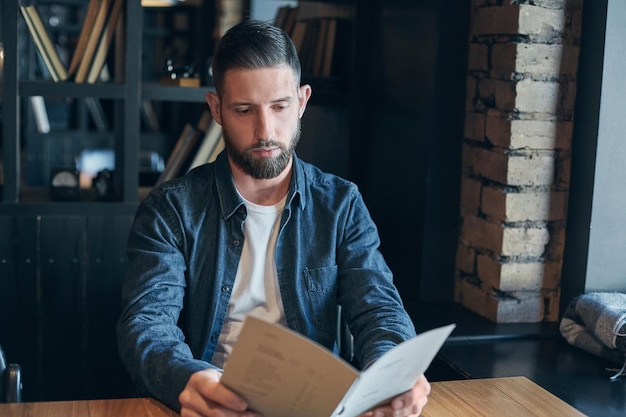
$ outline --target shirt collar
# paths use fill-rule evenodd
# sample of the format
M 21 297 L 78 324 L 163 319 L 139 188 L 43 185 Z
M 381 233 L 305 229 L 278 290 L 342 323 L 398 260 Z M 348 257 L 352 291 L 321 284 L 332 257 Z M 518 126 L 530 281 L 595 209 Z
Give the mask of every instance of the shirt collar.
M 230 169 L 228 161 L 227 152 L 224 151 L 219 154 L 213 165 L 215 173 L 215 183 L 218 194 L 222 216 L 225 220 L 230 217 L 241 208 L 244 204 L 243 200 L 238 195 Z M 292 176 L 285 208 L 287 209 L 292 206 L 298 206 L 302 211 L 305 207 L 305 178 L 304 169 L 300 160 L 294 151 L 292 169 Z

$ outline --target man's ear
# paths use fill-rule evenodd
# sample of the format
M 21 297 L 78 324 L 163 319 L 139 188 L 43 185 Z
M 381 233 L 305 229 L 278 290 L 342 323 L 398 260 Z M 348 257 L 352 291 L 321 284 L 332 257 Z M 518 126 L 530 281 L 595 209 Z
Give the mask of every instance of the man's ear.
M 216 93 L 212 92 L 207 92 L 206 97 L 206 101 L 211 111 L 213 117 L 218 124 L 222 125 L 221 118 L 220 98 Z
M 312 92 L 312 89 L 310 85 L 306 84 L 299 87 L 299 92 L 298 96 L 299 104 L 299 117 L 302 118 L 306 109 L 307 104 Z

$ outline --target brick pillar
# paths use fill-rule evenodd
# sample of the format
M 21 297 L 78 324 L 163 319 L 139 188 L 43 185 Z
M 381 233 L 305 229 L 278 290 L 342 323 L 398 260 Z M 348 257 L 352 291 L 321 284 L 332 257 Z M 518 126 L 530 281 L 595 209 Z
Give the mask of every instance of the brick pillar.
M 569 182 L 571 141 L 582 6 L 582 0 L 473 0 L 470 37 L 461 203 L 461 227 L 457 255 L 455 286 L 455 301 L 496 322 L 533 322 L 557 320 Z

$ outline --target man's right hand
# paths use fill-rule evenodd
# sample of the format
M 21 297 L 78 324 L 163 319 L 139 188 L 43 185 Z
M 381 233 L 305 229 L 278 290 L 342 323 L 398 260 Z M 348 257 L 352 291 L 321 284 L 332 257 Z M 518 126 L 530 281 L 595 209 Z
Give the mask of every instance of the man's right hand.
M 260 417 L 258 413 L 247 410 L 248 405 L 245 400 L 230 390 L 220 383 L 222 373 L 214 369 L 208 369 L 193 373 L 179 397 L 181 408 L 181 417 Z

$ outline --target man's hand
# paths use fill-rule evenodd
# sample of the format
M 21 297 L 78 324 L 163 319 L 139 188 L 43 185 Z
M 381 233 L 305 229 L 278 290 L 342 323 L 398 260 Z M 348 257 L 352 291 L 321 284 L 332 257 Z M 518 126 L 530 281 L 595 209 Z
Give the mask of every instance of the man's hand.
M 376 408 L 363 415 L 362 417 L 416 417 L 420 415 L 428 400 L 428 396 L 430 393 L 431 387 L 426 377 L 423 374 L 412 389 L 392 399 L 390 403 Z
M 196 372 L 191 376 L 185 387 L 179 396 L 179 400 L 181 404 L 181 417 L 260 417 L 257 413 L 247 410 L 248 405 L 245 400 L 230 390 L 220 383 L 222 373 L 214 369 L 208 369 L 202 371 Z

